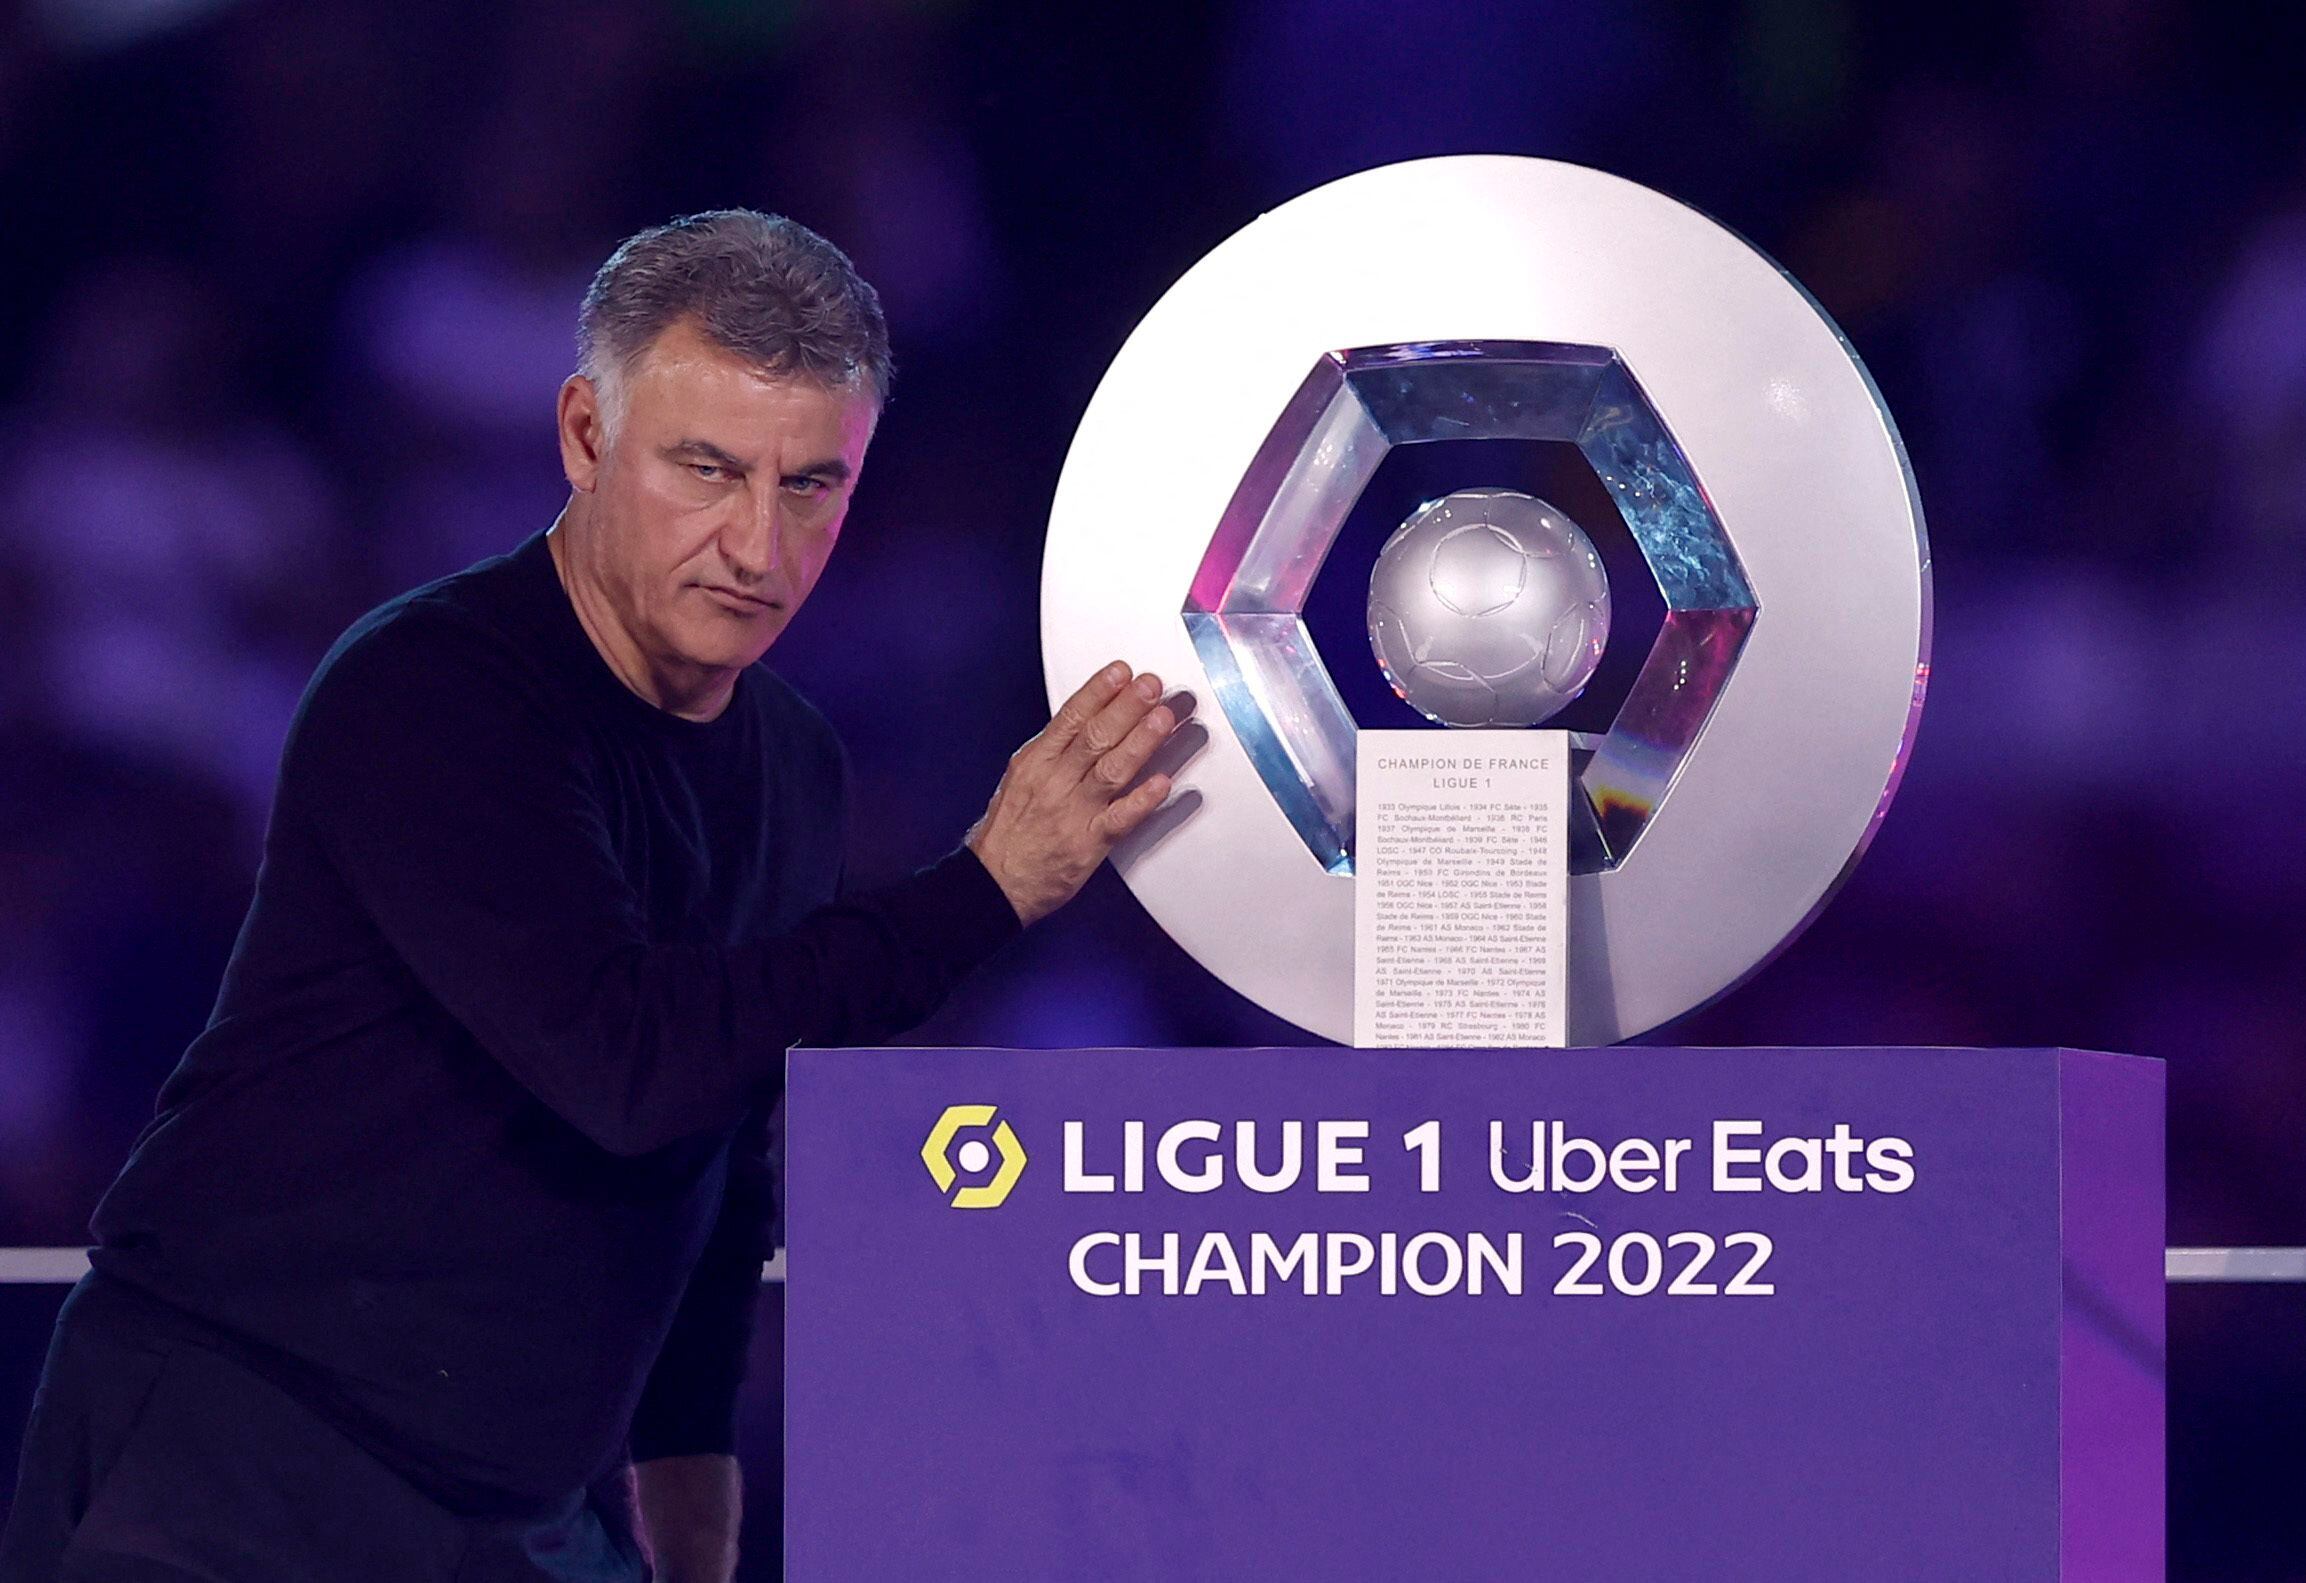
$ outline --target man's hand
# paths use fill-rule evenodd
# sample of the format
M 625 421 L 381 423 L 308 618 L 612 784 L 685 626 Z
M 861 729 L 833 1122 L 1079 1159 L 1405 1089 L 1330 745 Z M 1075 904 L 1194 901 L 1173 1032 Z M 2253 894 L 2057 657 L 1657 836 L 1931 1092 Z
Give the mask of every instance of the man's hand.
M 1117 661 L 1094 676 L 1060 707 L 1049 726 L 1013 754 L 985 814 L 968 833 L 967 842 L 1028 926 L 1070 899 L 1117 844 L 1162 804 L 1171 789 L 1170 776 L 1157 772 L 1137 781 L 1152 754 L 1178 726 L 1176 712 L 1161 702 L 1160 678 L 1149 673 L 1132 678 L 1129 666 Z
M 651 1558 L 657 1583 L 730 1583 L 737 1561 L 743 1485 L 737 1458 L 724 1454 L 698 1454 L 660 1457 L 634 1464 L 635 1487 L 643 1531 L 641 1536 Z

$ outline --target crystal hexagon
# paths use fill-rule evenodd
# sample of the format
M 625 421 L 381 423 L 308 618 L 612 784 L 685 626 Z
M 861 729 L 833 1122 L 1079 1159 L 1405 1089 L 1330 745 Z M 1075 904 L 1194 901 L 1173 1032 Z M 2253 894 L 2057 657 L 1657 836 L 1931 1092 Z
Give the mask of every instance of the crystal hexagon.
M 1572 835 L 1573 870 L 1614 869 L 1631 853 L 1696 743 L 1739 657 L 1759 608 L 1731 542 L 1665 422 L 1615 350 L 1588 345 L 1488 341 L 1401 344 L 1334 351 L 1319 359 L 1261 443 L 1203 553 L 1181 614 L 1222 709 L 1264 783 L 1314 857 L 1334 873 L 1353 868 L 1355 726 L 1301 619 L 1309 589 L 1355 502 L 1391 446 L 1451 439 L 1557 440 L 1574 444 L 1607 486 L 1664 599 L 1665 621 L 1607 732 L 1572 735 L 1583 812 Z

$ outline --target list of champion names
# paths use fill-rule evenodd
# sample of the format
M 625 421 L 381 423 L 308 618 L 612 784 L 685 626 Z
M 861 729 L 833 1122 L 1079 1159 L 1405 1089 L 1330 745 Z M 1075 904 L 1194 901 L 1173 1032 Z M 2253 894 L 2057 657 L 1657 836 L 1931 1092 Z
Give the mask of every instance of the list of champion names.
M 1565 1042 L 1568 744 L 1565 732 L 1509 731 L 1362 731 L 1358 743 L 1355 876 L 1356 898 L 1355 1044 L 1365 1047 L 1559 1046 Z

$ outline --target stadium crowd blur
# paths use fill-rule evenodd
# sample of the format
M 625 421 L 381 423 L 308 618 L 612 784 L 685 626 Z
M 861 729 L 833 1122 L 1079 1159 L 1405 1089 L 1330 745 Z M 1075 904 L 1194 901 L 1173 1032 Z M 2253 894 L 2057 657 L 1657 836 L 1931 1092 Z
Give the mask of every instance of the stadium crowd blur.
M 344 623 L 381 598 L 509 546 L 551 519 L 563 492 L 549 426 L 582 284 L 616 238 L 682 211 L 738 203 L 794 214 L 847 247 L 888 304 L 902 370 L 843 548 L 810 608 L 771 657 L 843 730 L 858 767 L 854 873 L 891 875 L 948 847 L 1044 711 L 1036 644 L 1038 543 L 1069 431 L 1118 341 L 1178 272 L 1260 210 L 1348 170 L 1427 153 L 1509 150 L 1595 163 L 1692 201 L 1779 256 L 1838 319 L 1875 374 L 1911 449 L 1936 558 L 1936 674 L 1910 775 L 1873 851 L 1811 934 L 1737 995 L 1656 1038 L 1698 1043 L 2072 1044 L 2168 1058 L 2173 1244 L 2306 1244 L 2306 580 L 2306 30 L 2294 8 L 2192 8 L 2165 0 L 2041 0 L 2002 9 L 1854 0 L 1486 0 L 1457 6 L 1306 0 L 1055 9 L 1008 0 L 0 1 L 0 1242 L 72 1245 L 209 1003 L 251 885 L 280 738 L 311 667 Z M 2172 1576 L 2306 1579 L 2306 1289 L 2181 1287 L 2172 1291 Z M 922 1040 L 1040 1045 L 1299 1042 L 1184 959 L 1109 875 L 948 1006 Z M 7 1326 L 7 1434 L 35 1372 L 50 1308 Z M 1448 217 L 1407 214 L 1369 247 L 1448 246 Z

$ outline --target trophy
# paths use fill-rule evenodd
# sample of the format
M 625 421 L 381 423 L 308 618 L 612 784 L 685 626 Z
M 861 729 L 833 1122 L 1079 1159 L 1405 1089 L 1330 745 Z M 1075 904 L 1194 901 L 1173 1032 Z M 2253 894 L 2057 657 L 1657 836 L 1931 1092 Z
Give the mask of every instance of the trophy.
M 1196 695 L 1207 743 L 1175 773 L 1184 816 L 1152 823 L 1115 855 L 1127 884 L 1169 934 L 1228 985 L 1282 1017 L 1340 1042 L 1354 1030 L 1358 721 L 1337 686 L 1345 667 L 1373 667 L 1437 732 L 1539 728 L 1591 691 L 1605 655 L 1628 657 L 1607 709 L 1567 732 L 1566 1042 L 1609 1045 L 1685 1014 L 1749 977 L 1797 935 L 1844 881 L 1887 808 L 1910 750 L 1928 672 L 1930 569 L 1919 501 L 1894 425 L 1861 364 L 1826 314 L 1771 260 L 1715 221 L 1650 189 L 1589 169 L 1528 157 L 1468 156 L 1415 161 L 1349 176 L 1279 207 L 1220 244 L 1160 299 L 1115 358 L 1080 424 L 1054 500 L 1043 573 L 1043 647 L 1052 701 L 1116 652 Z M 1389 452 L 1444 440 L 1573 447 L 1607 505 L 1574 510 L 1473 467 L 1408 513 L 1366 565 L 1327 567 L 1342 530 Z M 1367 645 L 1315 645 L 1306 603 L 1324 574 L 1366 587 Z

